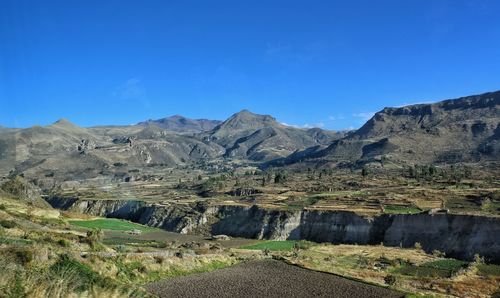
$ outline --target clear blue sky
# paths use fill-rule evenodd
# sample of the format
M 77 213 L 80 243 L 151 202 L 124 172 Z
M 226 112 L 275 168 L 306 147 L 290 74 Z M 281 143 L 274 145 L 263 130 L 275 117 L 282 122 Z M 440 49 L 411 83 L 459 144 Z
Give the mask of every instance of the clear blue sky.
M 142 120 L 180 114 L 194 118 L 224 119 L 243 108 L 275 116 L 279 121 L 296 125 L 316 125 L 331 129 L 359 127 L 370 114 L 384 107 L 439 100 L 500 89 L 500 0 L 427 0 L 361 1 L 355 0 L 333 1 L 236 1 L 68 0 L 52 1 L 0 0 L 0 126 L 23 127 L 37 124 L 45 125 L 64 117 L 79 125 L 88 126 L 103 124 L 131 124 Z

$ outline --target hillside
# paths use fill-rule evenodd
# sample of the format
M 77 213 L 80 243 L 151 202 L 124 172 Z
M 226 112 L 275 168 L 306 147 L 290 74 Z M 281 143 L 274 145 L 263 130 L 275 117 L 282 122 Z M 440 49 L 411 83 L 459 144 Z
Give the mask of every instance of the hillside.
M 143 126 L 147 126 L 152 125 L 157 126 L 166 130 L 182 133 L 191 133 L 207 131 L 211 130 L 222 122 L 218 120 L 198 119 L 192 119 L 184 117 L 180 115 L 175 115 L 168 117 L 164 118 L 155 120 L 149 120 L 142 122 L 138 123 L 138 125 Z
M 364 125 L 360 129 L 333 143 L 325 149 L 312 148 L 291 155 L 285 159 L 278 160 L 273 164 L 295 164 L 302 160 L 317 165 L 363 164 L 375 161 L 388 160 L 398 163 L 417 163 L 438 164 L 468 162 L 472 163 L 498 161 L 500 157 L 500 91 L 448 100 L 432 104 L 423 104 L 394 108 L 386 108 L 376 114 Z
M 216 162 L 231 163 L 251 163 L 255 165 L 272 166 L 292 165 L 299 168 L 310 167 L 358 167 L 369 163 L 377 165 L 388 163 L 395 165 L 473 163 L 489 164 L 498 162 L 500 155 L 500 91 L 428 104 L 423 104 L 394 108 L 386 108 L 377 113 L 357 131 L 337 132 L 318 129 L 302 129 L 281 124 L 272 116 L 255 114 L 247 110 L 242 110 L 222 122 L 207 120 L 194 120 L 176 116 L 129 126 L 109 126 L 82 128 L 64 119 L 47 126 L 35 126 L 23 129 L 0 129 L 0 175 L 5 176 L 11 172 L 22 173 L 46 186 L 62 181 L 98 178 L 113 181 L 149 179 L 146 169 L 156 167 L 156 173 L 164 168 L 190 165 L 199 169 L 204 165 Z
M 277 158 L 286 156 L 298 150 L 317 145 L 327 145 L 344 135 L 340 132 L 326 131 L 318 128 L 308 129 L 301 129 L 281 124 L 276 121 L 272 116 L 255 114 L 247 110 L 243 110 L 235 114 L 203 136 L 204 139 L 214 142 L 226 148 L 225 157 L 232 158 L 242 158 L 257 161 L 266 161 Z

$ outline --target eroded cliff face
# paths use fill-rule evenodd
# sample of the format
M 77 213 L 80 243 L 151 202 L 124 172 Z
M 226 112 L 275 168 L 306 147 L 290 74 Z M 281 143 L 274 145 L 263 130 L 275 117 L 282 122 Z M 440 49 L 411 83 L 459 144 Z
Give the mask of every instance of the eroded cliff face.
M 260 239 L 293 240 L 303 239 L 318 242 L 324 242 L 352 244 L 383 244 L 389 246 L 413 247 L 418 241 L 427 252 L 437 249 L 452 257 L 471 260 L 477 253 L 491 262 L 500 263 L 500 219 L 487 217 L 445 214 L 385 215 L 374 217 L 365 217 L 352 212 L 340 211 L 292 211 L 264 209 L 257 206 L 245 206 L 194 204 L 150 204 L 140 201 L 86 200 L 52 198 L 47 200 L 53 207 L 94 215 L 128 219 L 142 224 L 180 233 L 200 233 L 225 234 L 230 236 Z

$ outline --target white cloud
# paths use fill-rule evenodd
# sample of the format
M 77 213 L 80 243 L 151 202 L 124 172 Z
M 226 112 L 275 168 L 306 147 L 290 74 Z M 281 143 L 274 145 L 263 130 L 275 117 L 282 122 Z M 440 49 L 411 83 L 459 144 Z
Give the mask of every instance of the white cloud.
M 404 103 L 400 105 L 396 106 L 398 108 L 406 106 L 416 105 L 423 104 L 431 104 L 435 102 L 429 101 L 419 101 L 421 102 L 405 103 Z
M 341 115 L 330 115 L 332 116 L 328 116 L 328 120 L 331 121 L 344 120 L 345 118 L 345 116 Z
M 140 80 L 136 78 L 131 78 L 124 83 L 115 88 L 115 89 L 112 94 L 115 97 L 126 100 L 135 99 L 143 99 L 145 96 L 145 90 Z
M 290 124 L 283 122 L 280 123 L 283 125 L 288 126 L 296 128 L 302 128 L 306 129 L 315 128 L 322 128 L 326 125 L 322 122 L 321 122 L 313 124 L 308 124 L 308 123 L 301 125 Z
M 372 118 L 375 114 L 375 112 L 361 112 L 359 113 L 355 113 L 351 116 L 358 118 L 359 118 L 364 121 L 367 121 Z

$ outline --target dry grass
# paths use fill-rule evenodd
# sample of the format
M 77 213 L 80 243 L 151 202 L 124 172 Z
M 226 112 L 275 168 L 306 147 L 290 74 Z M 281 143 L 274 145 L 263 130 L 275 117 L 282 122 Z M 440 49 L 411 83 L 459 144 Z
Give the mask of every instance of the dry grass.
M 397 269 L 409 265 L 416 266 L 436 260 L 440 260 L 440 257 L 427 254 L 419 249 L 406 249 L 377 246 L 351 245 L 339 245 L 321 244 L 295 254 L 285 254 L 285 258 L 290 262 L 310 269 L 333 273 L 371 283 L 387 286 L 386 278 L 389 274 L 395 277 L 394 288 L 407 292 L 414 293 L 460 297 L 488 297 L 500 287 L 500 276 L 492 276 L 486 277 L 478 275 L 473 263 L 468 269 L 462 270 L 450 278 L 438 277 L 418 277 L 399 274 Z

